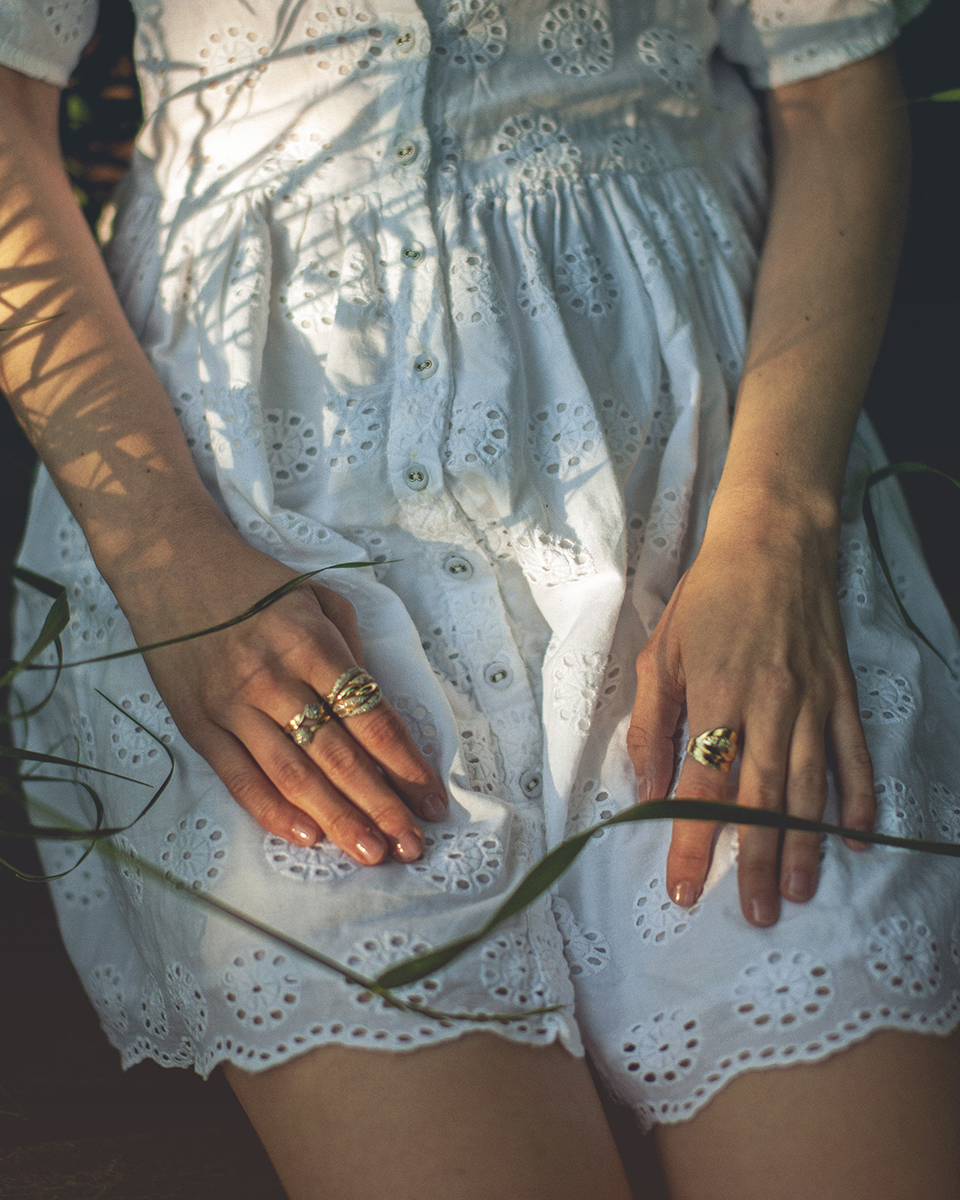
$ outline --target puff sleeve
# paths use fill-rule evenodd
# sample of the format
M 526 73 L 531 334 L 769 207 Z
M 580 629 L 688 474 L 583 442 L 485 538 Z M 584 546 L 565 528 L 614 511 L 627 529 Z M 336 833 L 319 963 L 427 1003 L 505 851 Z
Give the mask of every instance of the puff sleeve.
M 0 63 L 21 73 L 61 87 L 65 86 L 83 50 L 93 33 L 98 15 L 98 0 L 0 0 Z
M 770 88 L 819 75 L 877 53 L 894 41 L 901 27 L 925 8 L 929 0 L 716 0 L 714 12 L 718 25 L 719 47 L 726 58 L 745 67 L 755 88 Z

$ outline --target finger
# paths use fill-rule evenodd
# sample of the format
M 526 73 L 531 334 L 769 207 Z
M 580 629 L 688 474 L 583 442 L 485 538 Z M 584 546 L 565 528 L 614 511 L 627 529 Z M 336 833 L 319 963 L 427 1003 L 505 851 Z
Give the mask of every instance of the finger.
M 358 666 L 365 667 L 365 663 L 356 612 L 353 604 L 340 594 L 316 582 L 312 582 L 308 585 L 314 593 L 325 616 L 338 629 Z
M 381 862 L 390 850 L 402 862 L 414 861 L 422 854 L 424 839 L 409 810 L 355 743 L 330 721 L 315 733 L 309 747 L 299 746 L 283 735 L 274 721 L 264 714 L 248 709 L 236 731 L 276 788 L 287 800 L 307 813 L 325 830 L 327 837 L 357 861 L 369 866 Z M 329 730 L 346 749 L 322 750 L 319 765 L 312 751 L 316 743 L 324 741 Z M 339 760 L 350 755 L 351 771 L 339 769 Z M 343 787 L 335 775 L 350 775 L 350 783 Z M 373 776 L 372 786 L 365 776 Z
M 667 860 L 667 889 L 674 902 L 685 907 L 692 905 L 701 893 L 709 869 L 717 824 L 706 821 L 676 820 L 673 824 L 673 832 Z M 687 753 L 682 765 L 675 793 L 681 797 L 721 802 L 727 799 L 728 774 L 726 770 L 703 764 Z M 696 714 L 708 705 L 694 705 L 691 729 L 701 732 L 705 729 L 719 727 L 718 723 L 704 723 Z M 739 722 L 734 719 L 727 722 L 727 727 L 737 729 Z
M 675 769 L 676 757 L 675 737 L 683 707 L 684 693 L 675 671 L 670 669 L 666 659 L 665 642 L 659 638 L 651 640 L 637 658 L 637 692 L 627 736 L 627 748 L 638 779 L 638 798 L 640 802 L 666 796 Z
M 272 783 L 240 740 L 228 731 L 212 725 L 203 734 L 192 739 L 192 744 L 211 766 L 237 803 L 249 813 L 265 831 L 297 845 L 312 846 L 323 838 L 323 829 L 312 816 L 288 801 Z
M 827 793 L 825 739 L 825 719 L 817 714 L 815 709 L 807 708 L 798 717 L 790 743 L 786 783 L 786 811 L 792 815 L 813 820 L 821 820 L 826 805 Z M 808 900 L 815 894 L 818 881 L 822 838 L 817 834 L 787 830 L 783 839 L 780 868 L 780 893 L 785 898 L 798 903 Z
M 873 769 L 859 714 L 855 682 L 851 679 L 847 687 L 838 697 L 830 714 L 828 723 L 841 793 L 841 824 L 852 829 L 873 830 L 876 815 L 876 800 L 873 777 Z M 844 838 L 846 846 L 859 851 L 867 850 L 870 844 Z
M 737 803 L 745 806 L 773 812 L 782 812 L 785 792 L 788 750 L 797 709 L 791 697 L 783 697 L 784 703 L 770 705 L 745 731 Z M 768 926 L 775 923 L 779 915 L 779 889 L 778 854 L 781 839 L 779 830 L 754 826 L 739 828 L 738 883 L 742 913 L 749 922 L 758 926 Z

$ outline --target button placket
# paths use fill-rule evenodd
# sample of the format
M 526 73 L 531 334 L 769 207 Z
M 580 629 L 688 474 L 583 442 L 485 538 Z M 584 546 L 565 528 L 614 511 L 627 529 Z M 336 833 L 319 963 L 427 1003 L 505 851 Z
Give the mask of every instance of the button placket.
M 491 687 L 497 690 L 505 690 L 511 686 L 513 679 L 513 673 L 509 665 L 502 662 L 488 663 L 484 669 L 483 674 L 485 682 Z
M 474 570 L 473 566 L 470 561 L 461 555 L 450 555 L 444 560 L 443 567 L 446 574 L 460 581 L 466 581 L 472 577 Z
M 422 262 L 426 255 L 426 250 L 422 243 L 412 239 L 402 246 L 400 257 L 404 265 L 412 267 L 419 266 Z
M 412 164 L 419 157 L 420 145 L 413 139 L 403 135 L 395 141 L 393 147 L 393 154 L 395 159 L 399 164 L 404 166 Z
M 531 798 L 535 798 L 540 796 L 542 792 L 542 777 L 540 773 L 536 771 L 531 770 L 522 773 L 519 779 L 520 788 L 526 797 Z
M 421 379 L 427 379 L 431 377 L 436 373 L 439 364 L 436 356 L 429 353 L 425 353 L 417 356 L 414 360 L 413 365 L 413 369 L 417 377 Z
M 404 482 L 409 489 L 413 491 L 422 491 L 427 488 L 429 481 L 429 473 L 426 468 L 418 464 L 412 464 L 405 469 L 404 476 Z

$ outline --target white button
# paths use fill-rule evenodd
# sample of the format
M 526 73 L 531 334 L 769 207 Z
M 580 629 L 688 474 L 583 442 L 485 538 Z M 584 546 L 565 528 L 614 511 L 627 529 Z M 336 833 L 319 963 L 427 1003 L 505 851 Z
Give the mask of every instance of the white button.
M 401 253 L 401 258 L 405 265 L 412 266 L 419 265 L 425 256 L 426 252 L 424 246 L 420 243 L 416 241 L 411 241 L 403 246 Z
M 419 378 L 426 379 L 435 374 L 438 368 L 438 363 L 436 357 L 430 354 L 421 354 L 414 360 L 413 365 L 414 370 Z
M 537 771 L 527 771 L 522 774 L 519 781 L 521 789 L 526 796 L 533 798 L 538 797 L 542 791 L 542 777 Z
M 500 663 L 492 663 L 487 665 L 484 671 L 484 678 L 488 685 L 501 690 L 509 687 L 512 682 L 512 670 L 506 664 Z
M 444 562 L 444 570 L 450 575 L 460 580 L 467 580 L 473 575 L 473 565 L 465 558 L 458 555 L 449 555 Z
M 401 53 L 406 54 L 414 49 L 416 38 L 415 32 L 410 28 L 403 28 L 398 33 L 394 43 L 396 48 Z
M 401 137 L 395 142 L 393 151 L 396 161 L 402 165 L 408 165 L 413 162 L 417 158 L 419 151 L 419 145 L 413 140 L 406 137 Z
M 419 466 L 411 466 L 404 472 L 404 480 L 406 484 L 411 490 L 420 491 L 427 487 L 429 480 L 429 476 L 426 468 Z

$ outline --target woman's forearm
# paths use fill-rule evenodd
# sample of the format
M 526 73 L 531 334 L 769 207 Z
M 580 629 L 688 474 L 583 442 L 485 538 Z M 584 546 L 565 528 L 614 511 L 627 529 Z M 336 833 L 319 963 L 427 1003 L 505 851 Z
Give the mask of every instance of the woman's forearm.
M 99 253 L 75 201 L 60 159 L 57 122 L 59 90 L 0 66 L 0 327 L 19 327 L 0 334 L 0 384 L 21 423 L 83 528 L 102 572 L 121 590 L 148 576 L 173 555 L 179 534 L 186 528 L 200 541 L 204 531 L 229 528 L 200 480 L 168 398 L 127 323 Z
M 895 62 L 889 51 L 822 77 L 773 90 L 768 101 L 773 150 L 773 186 L 770 219 L 757 282 L 746 365 L 737 402 L 729 454 L 711 517 L 714 526 L 729 514 L 736 522 L 754 510 L 758 520 L 788 508 L 817 523 L 834 524 L 851 437 L 887 319 L 904 226 L 909 174 L 909 134 Z

